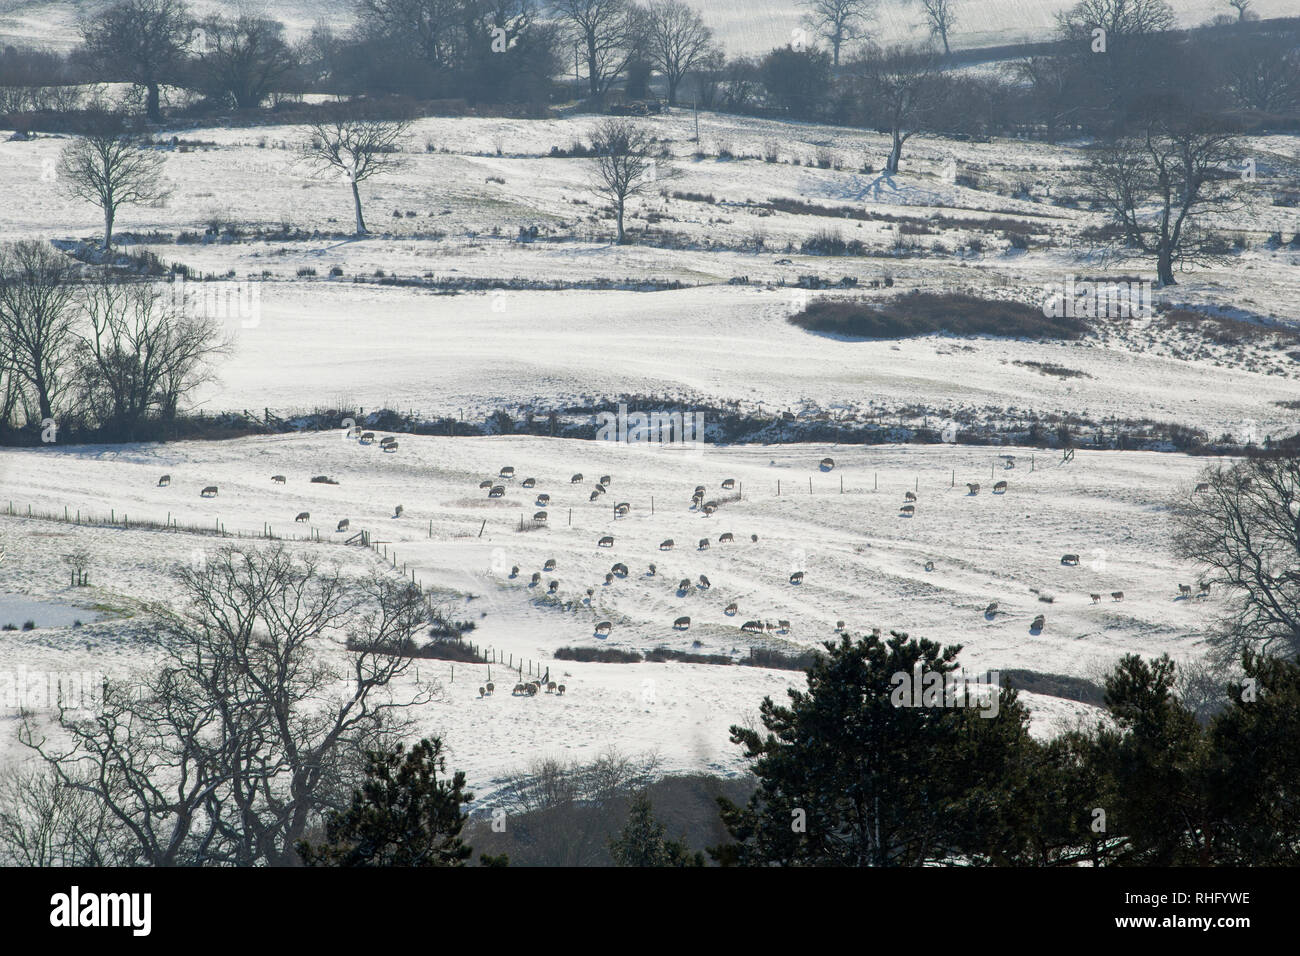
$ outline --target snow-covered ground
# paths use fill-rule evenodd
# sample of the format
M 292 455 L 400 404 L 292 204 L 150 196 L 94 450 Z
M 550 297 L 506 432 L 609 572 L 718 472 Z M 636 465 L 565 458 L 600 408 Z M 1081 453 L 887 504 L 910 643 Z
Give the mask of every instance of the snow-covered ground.
M 319 535 L 329 543 L 302 545 L 358 570 L 386 560 L 430 589 L 457 593 L 458 614 L 475 622 L 474 643 L 546 666 L 570 691 L 564 698 L 478 700 L 486 667 L 432 663 L 419 667 L 445 681 L 445 697 L 420 714 L 421 725 L 444 732 L 475 787 L 490 793 L 493 778 L 540 754 L 588 757 L 612 741 L 625 750 L 659 749 L 668 769 L 739 769 L 726 730 L 802 675 L 745 666 L 581 664 L 553 659 L 558 646 L 665 647 L 745 658 L 750 646 L 807 647 L 832 637 L 838 620 L 858 633 L 880 626 L 963 646 L 966 669 L 1017 668 L 1092 677 L 1123 653 L 1199 655 L 1198 634 L 1215 602 L 1180 599 L 1178 584 L 1194 582 L 1194 572 L 1168 555 L 1168 500 L 1195 480 L 1199 461 L 1155 453 L 1085 453 L 1066 465 L 1043 451 L 945 446 L 825 446 L 707 447 L 696 453 L 543 438 L 455 439 L 403 436 L 395 455 L 347 438 L 341 431 L 308 435 L 113 448 L 72 447 L 0 452 L 0 499 L 20 516 L 0 519 L 0 591 L 93 603 L 144 615 L 147 602 L 176 599 L 166 569 L 228 540 L 182 533 L 104 528 L 26 519 L 26 511 L 131 521 L 222 527 L 229 534 Z M 6 666 L 100 669 L 146 663 L 149 651 L 119 639 L 121 621 L 4 636 Z M 1088 707 L 1033 694 L 1037 733 L 1053 733 Z M 716 493 L 730 477 L 744 496 L 707 517 L 689 505 L 697 483 Z M 61 556 L 78 544 L 92 550 L 91 589 L 69 589 Z M 509 464 L 517 475 L 503 499 L 491 500 L 477 485 Z M 532 518 L 538 493 L 550 494 L 548 528 L 519 532 L 520 517 Z M 790 621 L 789 629 L 755 638 L 739 629 L 746 620 Z M 380 556 L 339 542 L 363 528 L 379 544 Z M 919 498 L 914 518 L 898 512 L 908 490 Z M 590 502 L 592 484 L 606 473 L 610 492 Z M 557 565 L 535 588 L 528 581 L 552 557 Z M 337 486 L 308 483 L 315 473 L 334 476 Z M 631 573 L 603 583 L 616 561 Z M 602 619 L 613 623 L 607 639 L 593 634 Z M 628 517 L 613 517 L 616 501 L 632 505 Z M 1064 552 L 1081 555 L 1078 567 L 1061 565 Z M 216 499 L 198 496 L 211 483 L 221 488 Z M 1006 479 L 1007 493 L 991 495 L 992 482 Z M 1030 629 L 1040 612 L 1048 620 L 1041 634 Z M 688 632 L 672 627 L 683 614 L 692 618 Z M 788 583 L 794 570 L 806 572 L 802 585 Z M 833 472 L 818 467 L 826 455 L 836 460 Z M 161 473 L 172 475 L 171 487 L 156 487 Z M 1009 470 L 995 452 L 1017 456 Z M 350 533 L 333 529 L 346 516 Z
M 0 669 L 119 670 L 148 665 L 153 652 L 139 634 L 151 603 L 177 600 L 168 570 L 224 539 L 122 526 L 167 520 L 244 535 L 321 536 L 290 543 L 361 568 L 388 561 L 430 589 L 454 594 L 476 644 L 542 664 L 570 688 L 564 697 L 477 699 L 485 667 L 421 662 L 444 694 L 419 714 L 421 728 L 442 733 L 479 794 L 542 754 L 588 758 L 612 742 L 624 751 L 661 750 L 666 770 L 740 769 L 726 730 L 802 677 L 798 672 L 700 664 L 584 664 L 554 660 L 558 646 L 664 647 L 744 658 L 754 645 L 800 648 L 831 638 L 838 620 L 857 633 L 880 626 L 963 646 L 966 669 L 1020 668 L 1094 678 L 1124 652 L 1195 657 L 1217 601 L 1179 598 L 1196 573 L 1170 556 L 1169 497 L 1189 489 L 1205 460 L 1167 453 L 1082 451 L 1068 464 L 1050 450 L 942 445 L 713 445 L 692 454 L 541 437 L 444 438 L 402 435 L 395 455 L 347 438 L 338 431 L 209 442 L 0 450 L 0 593 L 81 605 L 110 615 L 86 626 L 0 632 Z M 117 229 L 154 236 L 122 247 L 256 288 L 256 312 L 225 318 L 233 349 L 195 399 L 204 410 L 301 411 L 357 405 L 479 420 L 492 411 L 598 404 L 628 394 L 664 396 L 683 410 L 732 404 L 754 418 L 804 414 L 860 422 L 918 405 L 936 417 L 1078 416 L 1100 424 L 1142 419 L 1223 435 L 1296 433 L 1300 349 L 1285 339 L 1224 344 L 1144 318 L 1111 321 L 1075 344 L 942 335 L 858 343 L 801 332 L 785 320 L 810 297 L 849 293 L 792 289 L 799 275 L 894 280 L 888 293 L 959 290 L 1035 303 L 1044 285 L 1087 274 L 1147 275 L 1151 263 L 1102 264 L 1074 241 L 1100 214 L 1057 204 L 1083 160 L 1078 148 L 1001 140 L 981 145 L 915 137 L 897 177 L 860 171 L 883 158 L 884 138 L 864 131 L 702 115 L 700 160 L 687 112 L 652 121 L 669 154 L 660 188 L 636 203 L 630 228 L 673 231 L 678 248 L 608 245 L 612 225 L 589 187 L 587 161 L 545 158 L 551 148 L 587 138 L 593 120 L 423 120 L 411 130 L 402 167 L 363 191 L 374 237 L 351 240 L 348 195 L 339 182 L 310 176 L 294 161 L 295 128 L 178 131 L 192 151 L 167 153 L 174 194 L 163 206 L 124 209 Z M 1232 263 L 1188 272 L 1156 301 L 1295 329 L 1300 252 L 1264 242 L 1270 232 L 1295 233 L 1295 209 L 1272 204 L 1272 188 L 1294 174 L 1300 137 L 1271 135 L 1247 141 L 1261 173 L 1256 206 L 1219 225 L 1249 242 Z M 0 176 L 22 200 L 0 207 L 4 237 L 53 237 L 73 249 L 96 231 L 95 211 L 64 196 L 50 171 L 64 139 L 0 142 Z M 424 287 L 375 284 L 377 270 L 406 279 L 516 280 L 531 288 L 439 295 Z M 1055 733 L 1091 709 L 1072 702 L 1030 694 L 1036 733 Z M 868 248 L 861 258 L 800 255 L 799 243 L 827 227 Z M 707 517 L 689 506 L 695 485 L 719 495 L 730 477 L 744 494 Z M 868 211 L 868 221 L 772 210 L 772 199 Z M 91 588 L 69 589 L 65 554 L 89 551 Z M 341 544 L 340 519 L 379 541 L 380 554 Z M 996 218 L 1031 225 L 1030 249 L 1012 250 Z M 548 528 L 520 532 L 540 493 L 551 494 Z M 518 475 L 500 501 L 478 487 L 509 464 Z M 245 230 L 230 241 L 175 241 L 214 224 Z M 117 527 L 28 519 L 32 512 L 116 520 Z M 789 630 L 750 637 L 741 623 L 789 620 Z M 819 149 L 830 149 L 842 169 L 806 166 Z M 543 242 L 511 241 L 526 225 L 540 225 Z M 891 216 L 934 227 L 909 237 Z M 589 501 L 594 480 L 611 475 L 609 494 Z M 557 565 L 535 589 L 527 582 L 552 557 Z M 915 517 L 899 515 L 906 491 L 917 495 Z M 773 141 L 784 163 L 754 159 Z M 616 561 L 631 573 L 604 584 Z M 286 225 L 286 236 L 247 236 Z

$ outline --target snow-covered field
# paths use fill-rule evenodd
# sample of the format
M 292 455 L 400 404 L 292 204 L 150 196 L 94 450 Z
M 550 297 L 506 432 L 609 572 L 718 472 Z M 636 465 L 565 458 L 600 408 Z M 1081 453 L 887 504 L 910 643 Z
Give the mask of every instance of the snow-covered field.
M 1197 633 L 1215 602 L 1180 599 L 1178 587 L 1195 576 L 1168 555 L 1168 497 L 1192 483 L 1200 463 L 1157 453 L 1080 453 L 1071 464 L 1043 451 L 942 446 L 823 446 L 707 447 L 697 453 L 537 438 L 452 439 L 404 436 L 395 455 L 347 438 L 339 433 L 115 448 L 76 447 L 0 452 L 0 496 L 20 517 L 0 519 L 0 591 L 86 601 L 144 614 L 143 604 L 175 597 L 165 570 L 224 540 L 181 533 L 79 526 L 24 518 L 26 510 L 132 521 L 222 526 L 228 534 L 318 535 L 328 543 L 304 545 L 358 570 L 385 559 L 341 541 L 366 529 L 390 562 L 428 588 L 457 593 L 458 614 L 475 622 L 474 643 L 547 666 L 570 690 L 563 699 L 476 699 L 487 668 L 467 665 L 421 663 L 421 671 L 445 680 L 445 697 L 420 715 L 422 724 L 445 733 L 475 787 L 490 793 L 492 777 L 542 753 L 588 757 L 606 745 L 661 750 L 667 769 L 738 769 L 725 731 L 801 675 L 744 666 L 583 664 L 553 660 L 556 647 L 605 645 L 646 650 L 659 646 L 744 658 L 750 646 L 807 647 L 832 637 L 838 620 L 859 633 L 881 626 L 964 646 L 967 669 L 1016 668 L 1093 677 L 1122 653 L 1198 655 Z M 5 636 L 4 660 L 30 667 L 101 668 L 144 664 L 149 653 L 124 637 L 122 621 Z M 1033 694 L 1036 731 L 1050 734 L 1088 708 Z M 61 556 L 78 544 L 93 552 L 90 592 L 68 588 Z M 707 517 L 689 505 L 697 483 L 716 493 L 730 477 L 744 496 Z M 491 502 L 477 484 L 509 464 L 517 473 L 504 498 Z M 520 516 L 533 517 L 538 492 L 550 495 L 548 528 L 519 532 Z M 753 637 L 739 629 L 746 620 L 790 621 L 789 630 Z M 592 484 L 606 473 L 610 492 L 591 503 Z M 918 497 L 915 517 L 899 515 L 907 490 Z M 552 557 L 557 565 L 535 588 L 528 581 Z M 631 572 L 605 585 L 605 575 L 617 561 Z M 336 477 L 337 487 L 308 483 L 314 473 Z M 593 634 L 602 619 L 613 623 L 607 639 Z M 616 501 L 632 505 L 628 517 L 613 517 Z M 214 500 L 198 496 L 209 483 L 221 488 Z M 1063 553 L 1080 554 L 1078 567 L 1061 565 Z M 692 618 L 688 632 L 671 626 L 683 614 Z M 992 495 L 992 481 L 1006 479 L 1007 493 Z M 1041 633 L 1030 630 L 1040 612 L 1048 621 Z M 819 469 L 824 455 L 836 459 L 833 472 Z M 794 570 L 806 572 L 802 585 L 788 583 Z M 311 512 L 311 523 L 294 524 L 299 511 Z M 156 487 L 161 473 L 172 475 L 171 487 Z M 1009 470 L 995 452 L 1017 456 Z M 346 516 L 351 532 L 333 531 Z
M 660 750 L 665 770 L 741 768 L 726 731 L 801 677 L 798 672 L 684 663 L 586 664 L 554 660 L 559 646 L 665 647 L 744 659 L 752 646 L 807 647 L 831 637 L 838 620 L 857 633 L 880 626 L 963 646 L 966 669 L 1016 668 L 1094 678 L 1124 652 L 1194 657 L 1217 601 L 1179 598 L 1196 573 L 1170 556 L 1169 498 L 1190 488 L 1205 461 L 1172 453 L 1082 451 L 1067 464 L 1056 450 L 958 445 L 716 445 L 689 454 L 538 437 L 449 438 L 403 435 L 393 455 L 333 431 L 212 442 L 0 450 L 0 593 L 100 608 L 106 621 L 0 633 L 0 669 L 119 670 L 149 665 L 148 604 L 177 599 L 168 569 L 232 539 L 123 526 L 166 520 L 255 537 L 270 532 L 359 570 L 384 562 L 455 599 L 476 644 L 547 666 L 570 689 L 564 697 L 477 699 L 486 667 L 420 663 L 444 693 L 418 715 L 422 728 L 442 733 L 480 795 L 539 756 L 590 757 L 611 743 L 626 752 Z M 193 149 L 167 153 L 174 195 L 162 206 L 124 210 L 117 229 L 153 236 L 121 247 L 256 287 L 256 312 L 225 319 L 233 349 L 195 400 L 206 411 L 294 412 L 356 405 L 470 419 L 646 395 L 776 419 L 783 413 L 860 422 L 918 405 L 934 416 L 1077 416 L 1099 424 L 1142 419 L 1220 434 L 1290 435 L 1299 430 L 1296 346 L 1283 339 L 1221 344 L 1149 319 L 1115 320 L 1075 344 L 943 335 L 860 343 L 805 333 L 784 321 L 807 297 L 847 293 L 793 290 L 798 275 L 894 281 L 890 292 L 967 290 L 1034 303 L 1044 285 L 1095 272 L 1146 275 L 1151 263 L 1103 264 L 1072 240 L 1100 214 L 1056 204 L 1082 160 L 1077 147 L 913 139 L 897 177 L 860 171 L 883 158 L 884 137 L 862 131 L 702 115 L 699 160 L 689 113 L 652 121 L 679 174 L 634 206 L 631 231 L 672 230 L 682 248 L 608 245 L 611 224 L 587 184 L 587 162 L 544 157 L 588 135 L 593 120 L 422 120 L 410 132 L 404 167 L 364 189 L 373 237 L 351 240 L 348 195 L 338 182 L 310 177 L 294 160 L 295 128 L 177 131 Z M 1294 330 L 1300 291 L 1300 252 L 1263 242 L 1271 231 L 1295 232 L 1295 209 L 1272 204 L 1272 187 L 1295 175 L 1300 137 L 1271 135 L 1247 141 L 1261 173 L 1256 207 L 1221 225 L 1250 241 L 1232 263 L 1185 273 L 1156 300 Z M 91 209 L 66 197 L 48 172 L 64 140 L 0 141 L 0 170 L 21 201 L 0 208 L 4 237 L 52 237 L 73 249 L 98 228 Z M 439 295 L 424 287 L 376 284 L 376 270 L 405 279 L 517 280 L 532 288 Z M 834 258 L 799 254 L 801 241 L 828 227 L 865 244 L 867 256 Z M 1037 734 L 1058 732 L 1091 708 L 1029 694 Z M 869 221 L 772 210 L 774 198 L 868 210 Z M 1021 251 L 980 223 L 998 217 L 1032 225 L 1036 241 Z M 743 495 L 707 517 L 689 506 L 695 485 L 718 497 L 730 477 Z M 79 547 L 91 553 L 90 589 L 70 589 L 63 557 Z M 379 553 L 342 545 L 341 518 L 379 542 Z M 176 242 L 214 223 L 243 228 L 240 238 Z M 509 464 L 517 475 L 500 501 L 478 487 Z M 548 527 L 520 532 L 540 493 L 550 494 Z M 935 225 L 909 249 L 894 216 Z M 739 629 L 746 620 L 790 621 L 789 629 L 752 637 Z M 116 520 L 113 527 L 26 518 L 32 512 Z M 841 169 L 806 166 L 819 148 L 832 150 Z M 511 241 L 526 225 L 540 225 L 543 242 Z M 778 143 L 783 163 L 757 159 L 767 142 Z M 609 493 L 590 502 L 594 480 L 608 473 Z M 917 496 L 915 517 L 899 514 L 907 491 Z M 630 573 L 604 584 L 616 561 Z M 284 237 L 246 235 L 287 225 Z M 528 582 L 553 557 L 539 588 Z M 682 289 L 641 291 L 676 280 Z

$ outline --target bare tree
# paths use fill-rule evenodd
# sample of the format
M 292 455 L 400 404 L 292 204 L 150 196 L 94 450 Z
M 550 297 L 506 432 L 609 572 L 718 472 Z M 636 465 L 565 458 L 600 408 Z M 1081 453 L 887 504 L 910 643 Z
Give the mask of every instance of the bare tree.
M 843 48 L 849 43 L 864 40 L 868 37 L 868 27 L 875 15 L 877 0 L 800 0 L 807 9 L 802 20 L 818 36 L 826 40 L 831 46 L 833 67 L 839 67 Z
M 145 865 L 288 865 L 296 862 L 295 844 L 327 809 L 343 809 L 360 779 L 366 749 L 378 749 L 406 729 L 403 708 L 430 700 L 431 690 L 420 685 L 397 699 L 389 686 L 410 668 L 410 658 L 392 652 L 428 626 L 428 605 L 417 587 L 379 571 L 357 582 L 321 568 L 312 556 L 296 555 L 279 546 L 265 550 L 225 548 L 209 552 L 201 566 L 176 572 L 187 606 L 182 612 L 159 612 L 161 661 L 147 672 L 123 681 L 108 681 L 89 719 L 59 707 L 57 739 L 50 739 L 32 715 L 23 720 L 18 738 L 41 758 L 60 786 L 87 794 L 110 820 L 102 853 L 118 862 Z
M 192 25 L 187 6 L 180 0 L 122 0 L 82 23 L 81 30 L 87 56 L 102 70 L 115 77 L 125 78 L 145 88 L 147 115 L 152 122 L 162 122 L 159 87 L 166 82 L 183 58 L 190 40 Z
M 919 0 L 925 17 L 927 27 L 932 38 L 936 37 L 941 40 L 945 55 L 950 54 L 949 35 L 958 18 L 955 9 L 955 0 Z
M 862 86 L 860 101 L 863 105 L 867 122 L 891 134 L 891 147 L 884 170 L 890 174 L 897 174 L 904 144 L 914 135 L 925 128 L 941 96 L 944 78 L 935 54 L 927 49 L 910 46 L 897 46 L 873 50 L 852 64 L 850 70 Z
M 711 31 L 698 13 L 680 0 L 652 0 L 647 8 L 646 25 L 646 46 L 651 60 L 663 75 L 668 87 L 668 103 L 675 106 L 679 84 L 688 72 L 704 62 L 714 50 Z
M 1252 0 L 1227 0 L 1229 6 L 1236 10 L 1238 15 L 1238 22 L 1243 22 L 1250 19 L 1257 19 L 1258 15 L 1251 10 Z
M 396 154 L 397 144 L 410 128 L 407 120 L 381 119 L 362 111 L 339 106 L 330 118 L 320 120 L 308 128 L 309 140 L 304 149 L 308 161 L 323 171 L 335 170 L 345 177 L 350 186 L 354 204 L 356 232 L 358 236 L 366 234 L 359 189 L 359 184 L 386 170 L 396 167 L 402 161 Z
M 248 11 L 241 11 L 232 17 L 214 15 L 204 19 L 198 29 L 200 75 L 209 92 L 229 99 L 237 109 L 256 109 L 271 94 L 283 89 L 283 82 L 297 67 L 293 50 L 283 37 L 284 29 L 282 23 L 257 16 Z
M 1122 106 L 1127 98 L 1140 97 L 1145 87 L 1160 84 L 1162 70 L 1168 65 L 1155 51 L 1161 36 L 1176 27 L 1176 16 L 1166 0 L 1081 0 L 1076 5 L 1057 14 L 1058 34 L 1071 58 L 1101 91 L 1103 104 L 1113 108 Z
M 91 284 L 83 301 L 86 324 L 78 334 L 79 379 L 85 392 L 84 406 L 95 409 L 102 423 L 122 440 L 132 440 L 140 422 L 153 411 L 166 419 L 172 417 L 181 397 L 210 377 L 209 361 L 229 351 L 230 343 L 224 339 L 214 318 L 201 314 L 187 314 L 183 305 L 155 286 L 121 282 L 106 276 Z
M 117 114 L 99 114 L 86 125 L 84 134 L 65 147 L 60 156 L 58 171 L 61 185 L 70 195 L 96 205 L 102 210 L 104 221 L 103 250 L 111 249 L 113 228 L 120 206 L 153 203 L 166 198 L 170 192 L 163 180 L 162 171 L 165 161 L 160 153 L 138 146 L 136 137 L 128 130 L 122 117 Z
M 1243 153 L 1236 136 L 1211 122 L 1196 117 L 1179 119 L 1162 118 L 1150 120 L 1138 134 L 1123 136 L 1097 147 L 1082 181 L 1107 210 L 1120 235 L 1119 254 L 1152 255 L 1156 260 L 1158 281 L 1163 285 L 1175 285 L 1175 265 L 1212 258 L 1217 244 L 1201 226 L 1207 217 L 1235 209 L 1244 201 L 1246 184 L 1237 166 Z
M 603 95 L 618 76 L 622 74 L 637 48 L 641 26 L 639 11 L 629 0 L 553 0 L 552 15 L 566 25 L 586 64 L 589 94 L 594 98 Z
M 7 346 L 11 373 L 19 377 L 34 393 L 41 419 L 52 418 L 58 401 L 66 386 L 65 373 L 69 366 L 74 344 L 73 326 L 76 312 L 72 307 L 77 293 L 76 275 L 67 258 L 46 243 L 27 240 L 0 245 L 0 331 Z
M 658 169 L 656 161 L 652 156 L 650 140 L 644 129 L 626 120 L 609 119 L 601 122 L 591 140 L 595 153 L 593 158 L 594 168 L 591 187 L 608 200 L 617 222 L 617 245 L 625 244 L 624 218 L 627 201 L 652 187 L 656 179 L 668 175 L 669 169 Z
M 1227 614 L 1212 639 L 1222 658 L 1237 661 L 1247 649 L 1290 658 L 1300 653 L 1300 457 L 1258 458 L 1210 467 L 1199 478 L 1209 489 L 1190 493 L 1179 501 L 1174 549 L 1179 557 L 1196 562 L 1205 570 L 1202 580 L 1227 602 Z
M 1284 36 L 1263 35 L 1241 39 L 1226 52 L 1223 62 L 1224 88 L 1241 107 L 1267 112 L 1281 112 L 1300 107 L 1300 51 Z

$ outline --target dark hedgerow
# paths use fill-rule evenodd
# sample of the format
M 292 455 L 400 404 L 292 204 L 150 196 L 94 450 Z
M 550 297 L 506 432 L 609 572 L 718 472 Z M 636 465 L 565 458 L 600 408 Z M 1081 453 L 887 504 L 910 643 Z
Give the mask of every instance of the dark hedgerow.
M 867 339 L 892 339 L 943 333 L 961 336 L 985 335 L 1013 338 L 1078 340 L 1088 332 L 1088 325 L 1078 318 L 1044 316 L 1042 309 L 1021 303 L 987 299 L 961 294 L 941 294 L 917 292 L 879 303 L 862 300 L 815 300 L 804 310 L 788 319 L 792 324 L 811 332 Z

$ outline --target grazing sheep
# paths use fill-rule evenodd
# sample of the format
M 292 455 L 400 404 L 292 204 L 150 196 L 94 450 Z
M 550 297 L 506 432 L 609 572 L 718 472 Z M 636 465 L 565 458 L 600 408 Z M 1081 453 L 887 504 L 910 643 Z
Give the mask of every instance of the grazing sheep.
M 539 683 L 534 681 L 535 682 L 530 682 L 525 685 L 525 691 L 528 697 L 534 696 L 540 691 L 540 687 Z
M 722 490 L 729 491 L 735 489 L 736 482 L 734 478 L 727 478 L 721 484 Z
M 360 437 L 360 444 L 372 444 L 375 440 L 375 436 L 373 432 L 365 432 Z
M 846 623 L 844 620 L 839 620 L 836 622 L 835 629 L 838 631 L 842 631 L 845 629 Z
M 702 505 L 702 509 L 706 514 L 710 514 L 717 510 L 720 505 L 717 500 L 708 500 Z
M 587 599 L 586 603 L 590 603 L 590 599 L 594 594 L 594 588 L 589 587 L 586 591 L 586 599 Z
M 1071 566 L 1078 566 L 1080 559 L 1078 554 L 1067 553 L 1062 555 L 1060 562 L 1062 565 Z
M 534 572 L 530 579 L 530 587 L 535 586 L 539 584 L 541 580 L 541 572 Z
M 652 577 L 657 574 L 657 568 L 655 564 L 651 563 L 648 567 L 648 575 Z
M 986 617 L 992 617 L 996 615 L 999 606 L 998 602 L 991 602 L 986 608 L 984 613 Z
M 502 485 L 493 485 L 489 491 L 488 498 L 493 499 L 504 497 L 506 488 Z
M 704 550 L 709 549 L 710 545 L 708 538 L 700 538 L 698 544 L 698 550 Z
M 608 636 L 612 628 L 612 622 L 608 621 L 602 621 L 597 624 L 595 631 L 596 636 Z
M 924 565 L 924 570 L 928 572 L 933 572 L 935 568 L 935 565 L 933 561 L 926 561 Z
M 680 630 L 687 630 L 690 626 L 691 620 L 689 616 L 683 616 L 678 618 L 674 621 L 673 628 Z
M 298 522 L 304 522 L 309 521 L 310 517 L 310 512 L 301 512 L 296 516 L 295 521 Z
M 751 534 L 751 542 L 755 544 L 758 540 L 758 536 L 755 534 Z
M 285 484 L 286 480 L 285 475 L 273 475 L 271 480 L 275 483 Z
M 789 578 L 789 583 L 793 585 L 800 585 L 803 583 L 804 575 L 804 571 L 794 571 Z
M 1116 601 L 1122 601 L 1124 598 L 1124 591 L 1112 591 L 1111 594 L 1112 599 Z
M 684 578 L 679 581 L 678 592 L 688 592 L 692 584 L 689 579 Z
M 613 547 L 614 543 L 614 538 L 611 536 L 605 536 L 599 539 L 598 544 L 599 547 Z
M 201 495 L 203 497 L 213 497 L 218 495 L 218 486 L 207 486 L 202 490 Z
M 612 479 L 610 475 L 604 475 L 600 477 L 599 482 L 600 485 L 606 486 L 610 485 Z
M 738 613 L 738 607 L 737 603 L 733 602 L 724 609 L 724 613 L 728 616 L 733 616 Z
M 706 493 L 705 486 L 701 485 L 697 485 L 694 490 L 693 496 L 698 496 L 702 498 Z
M 541 510 L 534 513 L 533 520 L 536 522 L 544 523 L 548 521 L 548 512 L 544 510 Z
M 566 690 L 566 686 L 563 684 L 558 684 L 555 692 L 559 695 L 563 695 Z
M 703 503 L 704 497 L 702 494 L 697 494 L 692 496 L 691 503 L 691 508 L 698 508 Z
M 664 551 L 671 550 L 675 545 L 674 541 L 672 538 L 663 540 L 659 546 L 659 550 Z
M 549 494 L 545 493 L 541 493 L 537 495 L 536 504 L 539 507 L 546 507 L 549 505 L 551 498 Z
M 905 501 L 909 502 L 913 502 L 917 501 L 917 495 L 913 492 L 909 491 L 905 493 Z
M 526 489 L 530 489 L 534 487 L 536 483 L 536 479 L 532 477 L 528 477 L 522 481 L 522 487 Z
M 914 516 L 916 506 L 913 504 L 905 504 L 900 507 L 900 514 L 910 516 Z
M 610 572 L 617 576 L 622 577 L 628 576 L 629 572 L 627 565 L 620 562 L 613 565 Z
M 402 515 L 404 510 L 402 505 L 396 505 L 394 516 L 396 518 L 400 518 Z
M 777 630 L 777 625 L 773 622 L 769 620 L 765 620 L 764 625 L 765 630 L 769 632 L 773 632 Z
M 1180 596 L 1190 597 L 1192 593 L 1192 589 L 1190 585 L 1180 584 L 1179 587 Z
M 630 511 L 630 503 L 623 502 L 625 503 L 619 503 L 615 505 L 614 512 L 615 517 L 624 517 L 628 515 Z
M 1040 614 L 1041 615 L 1036 616 L 1031 623 L 1031 631 L 1041 631 L 1045 626 L 1045 616 Z
M 593 490 L 590 494 L 589 501 L 593 502 L 597 500 L 600 495 L 600 491 Z
M 502 479 L 513 479 L 515 475 L 515 469 L 511 466 L 503 466 L 499 472 L 498 477 Z
M 702 574 L 699 576 L 698 587 L 702 590 L 707 590 L 712 586 L 706 575 Z
M 1008 489 L 1008 482 L 1004 480 L 996 482 L 993 488 L 993 494 L 1005 494 Z
M 734 537 L 731 532 L 727 532 L 720 535 L 718 540 L 720 544 L 727 543 L 731 543 L 734 541 Z
M 583 483 L 583 475 L 580 473 L 576 473 L 570 478 L 571 483 Z
M 485 687 L 480 686 L 478 690 L 480 699 L 485 696 Z
M 744 623 L 741 628 L 742 631 L 753 633 L 760 633 L 764 630 L 762 622 L 753 620 Z
M 788 632 L 791 626 L 789 620 L 782 619 L 777 621 L 778 631 L 783 632 Z
M 350 525 L 350 519 L 345 518 L 339 521 L 337 527 L 337 532 L 342 532 L 348 530 Z
M 828 472 L 834 469 L 835 465 L 833 458 L 827 457 L 822 459 L 819 465 L 820 470 Z
M 550 558 L 544 562 L 543 571 L 551 571 L 555 570 L 557 563 L 556 559 Z
M 549 581 L 548 590 L 548 594 L 555 594 L 557 591 L 560 583 L 556 580 Z
M 517 683 L 514 687 L 512 691 L 512 696 L 517 696 L 525 692 L 525 688 L 523 683 Z
M 547 683 L 546 689 L 547 693 L 553 693 L 556 691 L 557 685 L 555 681 L 551 681 Z
M 381 439 L 379 443 L 381 447 L 385 447 L 392 444 L 396 444 L 396 438 L 390 436 L 386 436 Z
M 1211 585 L 1206 582 L 1198 582 L 1199 588 L 1197 595 L 1197 599 L 1203 599 L 1209 596 Z
M 980 487 L 981 487 L 979 483 L 967 483 L 968 491 L 968 495 L 977 495 L 980 491 Z
M 399 448 L 398 442 L 395 440 L 387 444 L 382 446 L 383 451 L 389 453 L 396 452 Z
M 482 490 L 489 489 L 493 487 L 493 481 L 490 479 L 485 479 L 479 483 L 479 489 Z
M 604 584 L 609 585 L 613 583 L 614 579 L 614 575 L 611 573 L 606 573 L 604 580 Z
M 159 487 L 170 486 L 171 478 L 170 474 L 165 474 L 159 478 L 157 485 Z
M 509 576 L 512 579 L 517 578 L 519 574 L 520 570 L 519 565 L 512 565 Z
M 1099 603 L 1101 599 L 1101 593 L 1090 593 L 1092 603 Z
M 1194 493 L 1198 493 L 1207 492 L 1210 490 L 1210 485 L 1206 482 L 1202 482 L 1195 485 Z
M 488 695 L 492 695 L 495 689 L 494 684 L 495 683 L 489 682 L 486 685 L 486 690 Z

